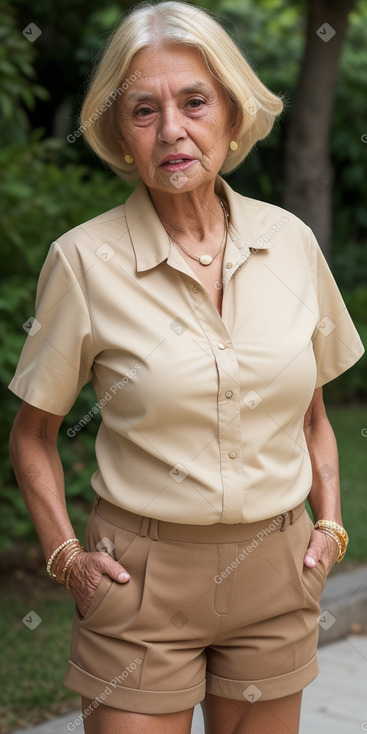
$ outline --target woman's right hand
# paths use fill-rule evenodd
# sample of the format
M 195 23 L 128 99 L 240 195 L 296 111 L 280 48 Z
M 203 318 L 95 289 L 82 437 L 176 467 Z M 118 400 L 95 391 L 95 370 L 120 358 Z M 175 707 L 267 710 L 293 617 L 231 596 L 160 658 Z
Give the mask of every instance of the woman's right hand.
M 78 555 L 73 563 L 69 578 L 69 587 L 76 601 L 77 606 L 81 615 L 85 615 L 91 602 L 95 591 L 101 579 L 102 575 L 108 575 L 114 580 L 120 583 L 125 583 L 130 579 L 130 575 L 118 562 L 114 560 L 105 552 L 83 552 Z

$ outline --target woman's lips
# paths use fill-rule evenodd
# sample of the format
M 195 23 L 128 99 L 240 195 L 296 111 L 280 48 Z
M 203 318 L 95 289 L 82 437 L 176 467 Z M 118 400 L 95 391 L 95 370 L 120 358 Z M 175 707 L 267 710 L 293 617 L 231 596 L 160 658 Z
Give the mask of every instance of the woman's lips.
M 183 160 L 178 159 L 177 161 L 167 161 L 159 166 L 161 168 L 169 172 L 185 171 L 192 165 L 197 162 L 197 159 L 189 159 Z

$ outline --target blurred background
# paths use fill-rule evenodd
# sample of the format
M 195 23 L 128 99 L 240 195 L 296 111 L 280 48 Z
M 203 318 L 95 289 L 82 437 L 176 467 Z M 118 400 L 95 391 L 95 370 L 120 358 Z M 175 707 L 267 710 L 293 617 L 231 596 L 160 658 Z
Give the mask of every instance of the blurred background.
M 37 278 L 51 242 L 72 227 L 124 202 L 133 188 L 107 169 L 86 146 L 82 138 L 69 138 L 78 127 L 78 115 L 88 77 L 102 48 L 125 12 L 137 3 L 89 0 L 32 0 L 15 0 L 11 3 L 0 2 L 0 212 L 0 239 L 2 255 L 0 307 L 0 382 L 2 413 L 0 425 L 0 458 L 2 509 L 0 515 L 0 565 L 7 602 L 4 608 L 2 649 L 5 655 L 11 651 L 4 679 L 0 681 L 3 702 L 0 707 L 1 731 L 7 733 L 23 722 L 40 721 L 73 705 L 73 693 L 60 686 L 67 653 L 72 604 L 64 589 L 55 588 L 47 581 L 36 537 L 15 482 L 7 451 L 8 434 L 20 402 L 6 388 L 13 375 L 26 334 L 23 326 L 33 314 Z M 367 340 L 367 176 L 366 167 L 367 145 L 367 0 L 212 0 L 194 3 L 215 12 L 263 81 L 285 100 L 285 110 L 268 139 L 259 143 L 241 167 L 226 180 L 240 193 L 284 206 L 302 218 L 315 231 L 364 344 Z M 366 357 L 350 370 L 325 388 L 326 403 L 339 445 L 344 517 L 351 539 L 346 563 L 360 563 L 367 560 L 367 503 L 366 490 L 367 462 Z M 68 506 L 76 532 L 82 538 L 91 500 L 90 477 L 95 468 L 94 441 L 99 421 L 97 416 L 74 436 L 66 434 L 92 407 L 96 400 L 92 387 L 86 386 L 61 428 L 59 445 L 65 469 Z M 21 621 L 29 610 L 34 608 L 44 623 L 31 633 Z M 49 663 L 35 674 L 34 659 L 44 641 L 47 646 Z M 19 691 L 19 673 L 24 683 Z

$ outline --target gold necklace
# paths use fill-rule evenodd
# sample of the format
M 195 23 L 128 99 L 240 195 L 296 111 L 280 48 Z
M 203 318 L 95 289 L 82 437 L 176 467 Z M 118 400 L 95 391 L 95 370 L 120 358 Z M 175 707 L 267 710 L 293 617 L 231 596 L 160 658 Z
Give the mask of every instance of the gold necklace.
M 225 246 L 227 240 L 229 225 L 229 216 L 222 201 L 217 197 L 222 209 L 224 216 L 224 234 L 222 242 L 217 252 L 213 257 L 208 254 L 204 254 L 200 256 L 195 256 L 190 253 L 186 249 L 171 233 L 167 232 L 169 236 L 188 256 L 197 261 L 202 265 L 206 266 L 210 265 L 223 249 Z

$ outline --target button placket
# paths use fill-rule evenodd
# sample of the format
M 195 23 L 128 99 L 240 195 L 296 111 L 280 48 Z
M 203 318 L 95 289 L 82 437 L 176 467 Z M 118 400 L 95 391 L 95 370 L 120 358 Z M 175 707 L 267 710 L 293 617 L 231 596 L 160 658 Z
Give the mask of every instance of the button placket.
M 241 459 L 240 395 L 239 368 L 235 351 L 232 345 L 224 350 L 217 350 L 217 365 L 219 380 L 218 403 L 218 437 L 220 450 L 223 493 L 223 510 L 222 521 L 229 523 L 235 523 L 240 521 L 243 505 L 243 469 Z M 228 393 L 232 393 L 231 399 L 227 398 Z
M 218 413 L 218 427 L 217 438 L 219 446 L 221 475 L 223 492 L 222 497 L 222 515 L 220 521 L 228 523 L 235 523 L 241 520 L 243 508 L 243 469 L 241 461 L 240 390 L 238 360 L 229 334 L 224 323 L 212 301 L 203 287 L 199 287 L 196 282 L 191 279 L 190 288 L 196 316 L 207 339 L 217 367 L 218 379 L 217 405 Z M 200 294 L 201 298 L 196 297 Z
M 226 249 L 225 256 L 223 261 L 222 276 L 222 285 L 224 289 L 233 276 L 237 271 L 252 255 L 249 247 L 242 240 L 238 246 L 232 239 L 229 239 Z

